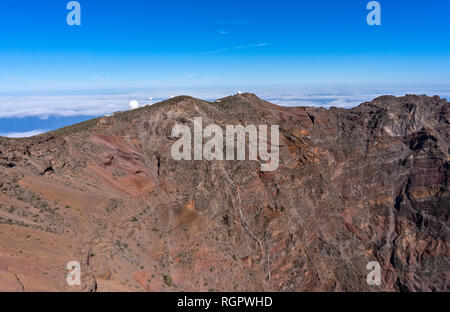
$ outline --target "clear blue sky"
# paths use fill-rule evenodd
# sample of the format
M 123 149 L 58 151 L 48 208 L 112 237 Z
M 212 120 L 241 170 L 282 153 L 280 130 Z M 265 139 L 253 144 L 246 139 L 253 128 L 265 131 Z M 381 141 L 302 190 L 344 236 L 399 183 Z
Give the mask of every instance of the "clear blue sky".
M 66 23 L 66 0 L 1 0 L 0 5 L 0 92 L 8 92 L 151 87 L 166 86 L 269 85 L 326 84 L 448 85 L 450 81 L 450 0 L 381 0 L 382 26 L 368 26 L 366 22 L 368 0 L 248 1 L 208 1 L 80 0 L 82 8 L 82 26 L 69 27 Z

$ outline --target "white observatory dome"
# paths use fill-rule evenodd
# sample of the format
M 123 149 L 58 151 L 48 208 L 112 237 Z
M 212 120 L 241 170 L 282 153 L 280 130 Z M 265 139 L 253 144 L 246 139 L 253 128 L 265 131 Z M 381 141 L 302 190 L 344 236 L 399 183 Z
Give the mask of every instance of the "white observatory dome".
M 129 105 L 129 109 L 131 110 L 139 108 L 140 106 L 139 102 L 135 100 L 131 100 L 133 101 L 130 101 Z

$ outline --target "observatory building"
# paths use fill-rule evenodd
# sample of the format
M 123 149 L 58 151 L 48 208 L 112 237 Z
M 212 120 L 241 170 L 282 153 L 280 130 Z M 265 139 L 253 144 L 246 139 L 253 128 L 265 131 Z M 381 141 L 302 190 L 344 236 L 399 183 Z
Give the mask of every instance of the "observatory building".
M 131 110 L 139 108 L 140 106 L 139 102 L 135 100 L 131 100 L 133 101 L 130 101 L 129 106 L 129 110 Z

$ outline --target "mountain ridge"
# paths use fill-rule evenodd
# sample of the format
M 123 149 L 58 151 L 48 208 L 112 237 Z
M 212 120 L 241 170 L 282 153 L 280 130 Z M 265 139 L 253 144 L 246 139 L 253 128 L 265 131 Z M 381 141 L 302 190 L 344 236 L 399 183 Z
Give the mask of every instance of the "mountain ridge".
M 163 105 L 173 105 L 174 103 L 179 103 L 186 99 L 197 101 L 214 105 L 221 107 L 224 101 L 235 99 L 237 97 L 249 98 L 281 108 L 285 107 L 292 108 L 299 108 L 303 107 L 308 108 L 321 108 L 323 107 L 311 106 L 282 106 L 265 101 L 261 99 L 253 93 L 242 93 L 244 94 L 233 95 L 212 101 L 203 100 L 186 95 L 182 95 L 150 105 L 145 106 L 131 111 L 121 111 L 111 114 L 114 116 L 125 114 L 135 111 L 134 113 L 144 111 L 153 106 L 157 107 Z M 340 108 L 332 106 L 328 108 L 324 107 L 322 109 L 330 110 L 341 109 L 348 110 L 352 110 L 365 105 L 369 105 L 384 99 L 406 99 L 411 97 L 428 98 L 433 98 L 439 101 L 440 100 L 447 102 L 446 98 L 441 98 L 437 95 L 431 96 L 424 95 L 406 94 L 405 96 L 399 97 L 391 95 L 386 95 L 380 96 L 369 102 L 364 102 L 353 108 Z M 50 134 L 55 134 L 64 133 L 64 131 L 72 127 L 80 127 L 91 124 L 106 116 L 98 117 L 85 121 L 53 130 L 48 132 L 33 136 L 34 137 Z M 1 139 L 28 139 L 26 138 L 9 138 L 0 136 Z
M 435 96 L 380 97 L 351 109 L 277 106 L 247 93 L 209 102 L 185 96 L 109 117 L 105 116 L 35 137 L 22 139 L 0 139 L 0 233 L 5 239 L 0 245 L 0 290 L 15 290 L 110 291 L 220 290 L 227 291 L 449 291 L 449 192 L 448 188 L 449 154 L 449 103 Z M 202 117 L 204 125 L 280 125 L 280 166 L 275 172 L 260 172 L 258 161 L 175 161 L 171 156 L 171 130 L 176 123 L 193 127 L 193 117 Z M 65 265 L 74 259 L 82 265 L 82 287 L 69 287 L 65 282 Z M 376 260 L 381 266 L 382 286 L 371 286 L 366 283 L 367 263 Z

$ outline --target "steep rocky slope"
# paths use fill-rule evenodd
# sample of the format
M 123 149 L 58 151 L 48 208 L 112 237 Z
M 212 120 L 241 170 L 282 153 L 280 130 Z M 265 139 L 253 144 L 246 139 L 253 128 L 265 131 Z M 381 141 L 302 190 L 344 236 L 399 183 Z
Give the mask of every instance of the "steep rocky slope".
M 0 291 L 281 291 L 449 291 L 450 264 L 449 257 L 449 194 L 448 183 L 450 138 L 449 103 L 437 97 L 408 95 L 400 98 L 384 96 L 349 110 L 333 108 L 280 107 L 262 100 L 251 94 L 242 94 L 211 102 L 185 97 L 179 97 L 147 107 L 93 120 L 29 139 L 0 139 Z M 203 117 L 203 125 L 274 124 L 280 126 L 280 166 L 275 172 L 260 172 L 260 161 L 174 161 L 170 152 L 172 144 L 171 129 L 176 124 L 192 125 L 193 117 Z M 66 263 L 80 260 L 82 268 L 82 286 L 70 288 L 66 283 Z M 381 263 L 382 286 L 370 286 L 366 284 L 367 264 L 370 260 Z

